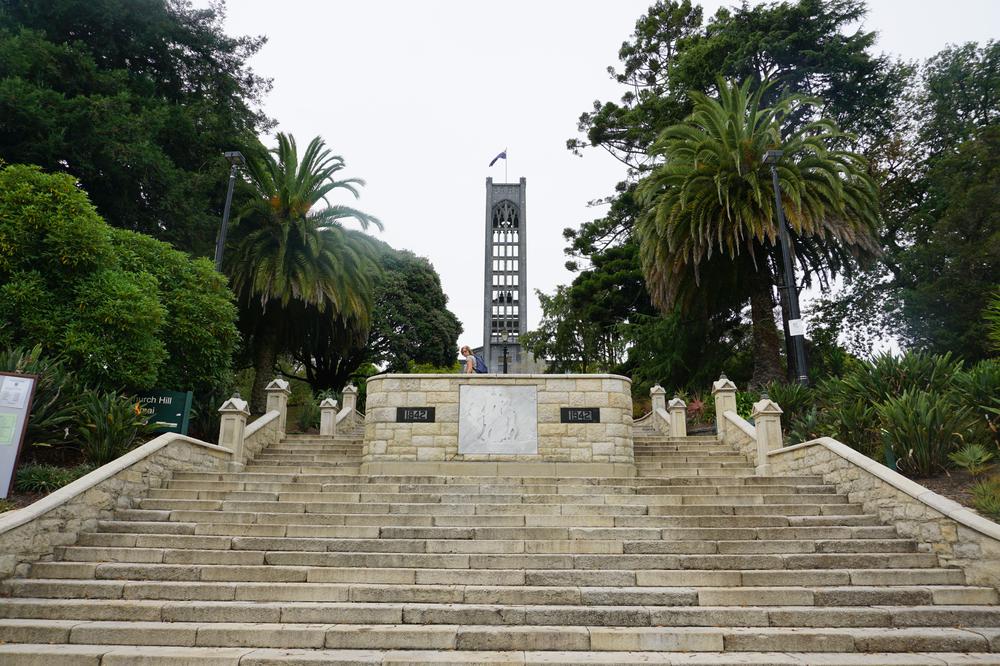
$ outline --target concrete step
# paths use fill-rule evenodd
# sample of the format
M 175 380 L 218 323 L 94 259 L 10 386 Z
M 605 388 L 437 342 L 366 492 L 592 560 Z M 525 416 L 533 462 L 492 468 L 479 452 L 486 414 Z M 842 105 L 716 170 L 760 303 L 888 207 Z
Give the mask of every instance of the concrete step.
M 990 639 L 972 629 L 908 627 L 843 627 L 826 628 L 776 627 L 672 627 L 668 632 L 657 626 L 601 626 L 582 623 L 574 626 L 538 625 L 364 623 L 362 613 L 345 614 L 350 623 L 318 620 L 319 624 L 258 623 L 197 621 L 191 622 L 100 621 L 0 619 L 0 641 L 7 643 L 67 643 L 97 645 L 135 645 L 139 646 L 328 648 L 339 649 L 533 650 L 699 652 L 752 651 L 833 652 L 990 652 Z M 598 616 L 590 609 L 582 615 Z
M 768 590 L 751 590 L 742 597 L 762 600 L 763 604 L 728 603 L 726 597 L 737 597 L 722 591 L 649 588 L 625 592 L 599 588 L 486 588 L 471 590 L 430 590 L 410 586 L 351 586 L 291 585 L 287 591 L 261 585 L 241 586 L 238 599 L 213 597 L 227 588 L 202 585 L 169 588 L 135 584 L 124 592 L 135 596 L 118 599 L 76 599 L 22 598 L 0 599 L 0 619 L 49 620 L 183 622 L 206 622 L 215 617 L 231 622 L 333 623 L 458 624 L 465 622 L 502 625 L 691 626 L 714 627 L 739 626 L 776 627 L 925 627 L 942 626 L 987 627 L 1000 626 L 1000 608 L 994 605 L 927 605 L 907 601 L 921 596 L 918 590 L 899 589 L 872 598 L 889 600 L 876 606 L 775 604 Z M 809 594 L 793 588 L 788 591 L 792 599 L 808 598 Z M 183 599 L 157 596 L 162 592 L 187 595 Z M 712 598 L 722 597 L 722 604 L 711 605 Z M 892 598 L 904 600 L 902 605 L 892 605 Z M 342 597 L 348 594 L 357 598 L 349 601 Z M 516 598 L 516 603 L 496 602 Z M 562 600 L 576 597 L 572 604 Z
M 56 548 L 56 557 L 67 562 L 118 563 L 247 567 L 273 566 L 296 567 L 343 567 L 348 566 L 485 569 L 731 569 L 893 568 L 938 567 L 937 555 L 929 553 L 795 553 L 740 554 L 736 553 L 662 554 L 627 553 L 623 554 L 599 554 L 467 553 L 408 551 L 385 552 L 366 550 L 335 551 L 247 550 L 227 550 L 162 548 L 122 548 L 70 546 Z M 413 542 L 423 548 L 423 542 Z
M 68 595 L 77 582 L 84 592 L 91 585 L 112 589 L 111 598 L 119 598 L 122 581 L 148 582 L 157 581 L 221 582 L 232 581 L 299 583 L 354 583 L 396 585 L 459 585 L 469 587 L 521 586 L 678 587 L 715 587 L 728 586 L 736 588 L 786 586 L 880 586 L 909 585 L 931 587 L 944 585 L 961 586 L 966 582 L 960 569 L 931 568 L 863 569 L 768 569 L 752 570 L 720 569 L 609 571 L 569 570 L 423 569 L 411 567 L 327 567 L 308 570 L 284 568 L 268 571 L 263 567 L 257 567 L 243 578 L 224 578 L 237 573 L 218 567 L 196 567 L 58 562 L 40 562 L 32 566 L 29 579 L 12 579 L 0 584 L 14 586 L 6 589 L 18 590 L 18 596 L 51 596 Z M 97 590 L 97 598 L 107 598 L 107 593 Z M 198 577 L 207 572 L 208 578 Z M 29 582 L 36 587 L 25 587 Z

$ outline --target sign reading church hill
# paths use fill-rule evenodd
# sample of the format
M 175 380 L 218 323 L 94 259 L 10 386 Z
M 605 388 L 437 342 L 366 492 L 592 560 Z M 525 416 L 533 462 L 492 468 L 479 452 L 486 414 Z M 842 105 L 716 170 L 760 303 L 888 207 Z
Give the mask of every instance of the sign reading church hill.
M 146 418 L 148 423 L 157 425 L 154 432 L 174 432 L 187 436 L 193 397 L 192 391 L 185 392 L 154 390 L 138 394 L 137 399 L 139 403 L 142 416 Z

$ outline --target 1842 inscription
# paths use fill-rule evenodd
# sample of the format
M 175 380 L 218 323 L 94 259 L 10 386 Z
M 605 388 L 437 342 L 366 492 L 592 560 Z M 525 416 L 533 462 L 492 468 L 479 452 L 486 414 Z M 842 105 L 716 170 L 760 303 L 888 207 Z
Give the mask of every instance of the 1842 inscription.
M 600 408 L 582 408 L 562 407 L 560 410 L 560 423 L 600 423 Z
M 396 418 L 396 423 L 435 423 L 435 407 L 397 407 Z

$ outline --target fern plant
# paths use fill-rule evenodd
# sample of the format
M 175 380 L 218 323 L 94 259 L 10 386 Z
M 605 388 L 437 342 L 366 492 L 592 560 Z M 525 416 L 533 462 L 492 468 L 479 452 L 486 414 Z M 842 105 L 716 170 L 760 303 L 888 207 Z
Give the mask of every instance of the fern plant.
M 958 451 L 949 454 L 949 459 L 956 465 L 961 468 L 966 470 L 974 476 L 978 476 L 988 469 L 993 458 L 993 454 L 980 444 L 973 443 L 966 445 Z

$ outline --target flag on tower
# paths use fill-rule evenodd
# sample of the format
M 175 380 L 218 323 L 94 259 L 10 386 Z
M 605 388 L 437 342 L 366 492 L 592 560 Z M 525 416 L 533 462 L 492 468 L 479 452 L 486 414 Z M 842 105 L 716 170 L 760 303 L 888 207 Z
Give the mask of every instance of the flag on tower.
M 501 152 L 490 162 L 489 167 L 491 167 L 500 159 L 507 159 L 506 149 Z

